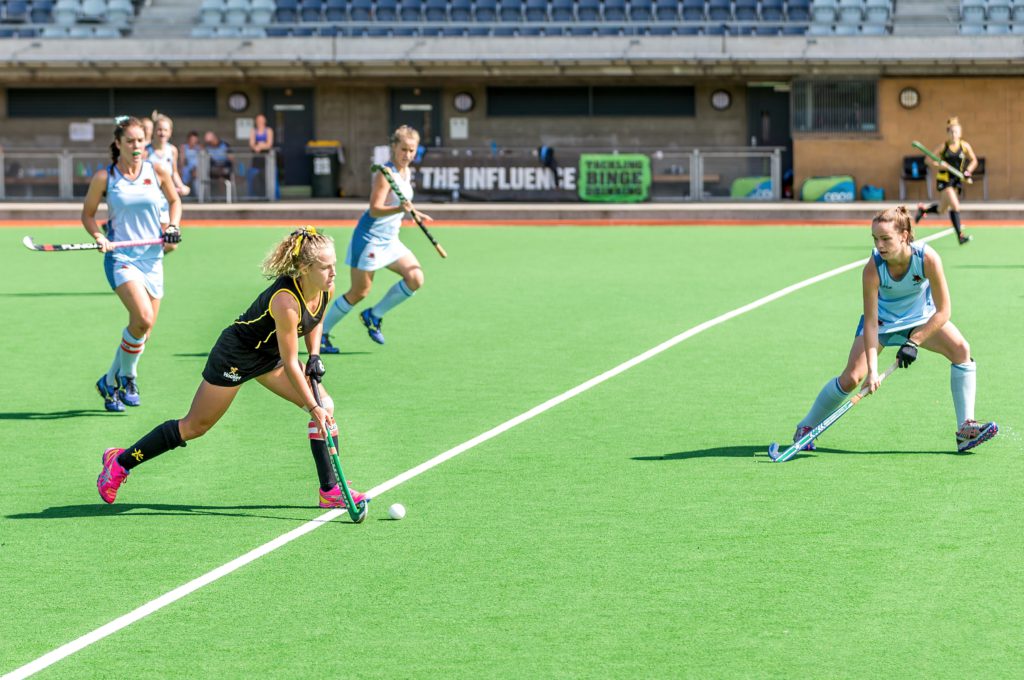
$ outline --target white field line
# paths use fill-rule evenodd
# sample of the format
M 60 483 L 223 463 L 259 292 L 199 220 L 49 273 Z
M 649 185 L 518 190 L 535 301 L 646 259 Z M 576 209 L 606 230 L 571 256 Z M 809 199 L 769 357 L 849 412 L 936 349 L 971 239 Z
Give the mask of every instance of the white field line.
M 842 266 L 794 284 L 696 326 L 617 366 L 397 476 L 374 487 L 366 492 L 369 497 L 375 497 L 472 448 L 491 439 L 612 378 L 702 332 L 799 290 L 861 266 L 867 262 L 866 258 Z M 339 516 L 347 514 L 345 510 L 334 509 L 217 568 L 178 587 L 97 629 L 57 648 L 29 663 L 2 676 L 0 680 L 22 680 L 151 614 L 306 534 Z M 954 233 L 951 228 L 919 240 L 924 243 Z

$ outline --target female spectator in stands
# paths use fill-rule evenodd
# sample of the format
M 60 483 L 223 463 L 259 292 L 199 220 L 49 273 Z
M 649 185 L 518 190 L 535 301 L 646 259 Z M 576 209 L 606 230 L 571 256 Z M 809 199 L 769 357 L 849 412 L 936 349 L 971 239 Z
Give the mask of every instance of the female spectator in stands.
M 154 111 L 154 130 L 152 142 L 146 148 L 145 158 L 155 165 L 164 165 L 170 173 L 176 190 L 182 197 L 190 194 L 190 188 L 184 184 L 178 170 L 178 149 L 169 141 L 173 131 L 173 121 L 167 116 Z M 160 222 L 169 223 L 168 204 L 165 202 L 161 211 Z
M 200 137 L 198 131 L 192 130 L 187 135 L 186 141 L 179 150 L 178 159 L 180 170 L 180 175 L 184 183 L 194 190 L 193 183 L 198 170 L 199 160 L 199 154 L 202 147 L 200 143 Z
M 164 164 L 157 165 L 143 158 L 145 146 L 143 124 L 137 119 L 125 116 L 117 119 L 111 151 L 113 163 L 95 173 L 90 182 L 81 215 L 83 225 L 104 254 L 104 267 L 108 283 L 129 313 L 128 325 L 124 328 L 111 367 L 95 384 L 107 411 L 122 412 L 127 407 L 141 404 L 136 382 L 136 370 L 147 339 L 155 323 L 163 294 L 163 255 L 180 241 L 181 203 L 170 172 Z M 157 240 L 157 244 L 114 249 L 111 241 Z M 96 216 L 100 203 L 105 200 L 108 207 L 108 222 L 101 227 L 97 222 Z M 169 223 L 161 223 L 160 209 L 167 204 Z
M 963 233 L 960 217 L 960 202 L 959 197 L 962 191 L 962 181 L 948 170 L 953 169 L 959 170 L 965 179 L 969 179 L 979 163 L 972 146 L 962 138 L 962 128 L 957 116 L 947 120 L 947 141 L 933 152 L 941 159 L 938 163 L 930 158 L 925 161 L 938 169 L 936 176 L 936 186 L 940 200 L 927 206 L 920 202 L 915 215 L 915 223 L 920 221 L 926 213 L 948 212 L 951 223 L 956 232 L 960 246 L 965 244 L 973 238 Z
M 266 194 L 266 184 L 267 155 L 274 145 L 274 130 L 268 126 L 266 116 L 259 113 L 255 118 L 254 124 L 249 137 L 249 146 L 254 155 L 251 168 L 248 174 L 248 189 L 250 196 L 262 195 Z
M 413 197 L 411 164 L 416 156 L 420 141 L 419 132 L 404 124 L 391 135 L 391 160 L 384 167 L 403 194 L 405 201 L 401 203 L 391 189 L 386 177 L 379 171 L 373 175 L 369 206 L 356 225 L 346 256 L 346 263 L 350 268 L 351 285 L 348 291 L 336 298 L 324 317 L 324 329 L 321 338 L 321 353 L 336 354 L 340 351 L 330 341 L 328 333 L 355 305 L 369 294 L 376 270 L 387 268 L 401 277 L 375 305 L 362 311 L 360 318 L 371 339 L 378 344 L 384 344 L 384 337 L 381 330 L 382 318 L 388 311 L 411 298 L 423 284 L 424 276 L 418 259 L 399 239 L 399 230 L 404 216 L 415 214 L 425 221 L 432 221 L 431 217 L 415 209 L 411 202 Z
M 228 144 L 222 140 L 212 131 L 207 131 L 204 136 L 204 145 L 209 156 L 210 162 L 210 179 L 230 179 L 233 168 L 233 157 L 230 152 L 230 148 Z

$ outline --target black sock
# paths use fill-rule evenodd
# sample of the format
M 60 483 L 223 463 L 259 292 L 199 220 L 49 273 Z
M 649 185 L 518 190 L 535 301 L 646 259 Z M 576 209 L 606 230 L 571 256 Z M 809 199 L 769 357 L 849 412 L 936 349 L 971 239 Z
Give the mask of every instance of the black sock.
M 322 439 L 310 439 L 311 448 L 318 475 L 321 490 L 327 491 L 335 487 L 338 483 L 338 479 L 330 457 L 329 450 L 326 442 Z
M 132 446 L 127 448 L 118 457 L 118 463 L 126 469 L 130 470 L 143 462 L 151 459 L 169 450 L 186 445 L 180 434 L 177 420 L 168 420 L 155 428 Z
M 956 232 L 958 238 L 962 236 L 962 231 L 959 211 L 949 210 L 949 215 L 952 225 Z
M 938 214 L 939 203 L 933 203 L 923 209 L 924 214 L 931 213 Z

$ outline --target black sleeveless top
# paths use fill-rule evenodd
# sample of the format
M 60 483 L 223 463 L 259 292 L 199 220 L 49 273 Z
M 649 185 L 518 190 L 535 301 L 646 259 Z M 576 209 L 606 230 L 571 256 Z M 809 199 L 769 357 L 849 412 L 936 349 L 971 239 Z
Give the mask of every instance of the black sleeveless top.
M 229 328 L 244 348 L 268 355 L 279 357 L 280 353 L 276 339 L 276 322 L 272 315 L 271 306 L 274 297 L 280 294 L 291 294 L 298 302 L 301 313 L 298 329 L 298 337 L 304 337 L 321 321 L 327 307 L 328 293 L 322 292 L 315 310 L 311 314 L 304 301 L 304 296 L 296 279 L 289 276 L 281 276 L 262 292 L 250 306 Z
M 957 151 L 951 150 L 948 142 L 946 142 L 940 155 L 941 159 L 947 163 L 953 168 L 962 172 L 966 163 L 966 157 L 962 140 Z

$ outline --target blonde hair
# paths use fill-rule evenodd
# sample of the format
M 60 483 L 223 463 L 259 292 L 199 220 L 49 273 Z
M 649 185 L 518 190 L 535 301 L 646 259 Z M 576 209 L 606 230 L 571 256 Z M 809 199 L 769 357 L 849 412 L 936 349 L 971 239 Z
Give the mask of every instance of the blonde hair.
M 319 232 L 314 226 L 304 226 L 292 232 L 276 245 L 263 261 L 262 266 L 262 272 L 268 278 L 272 279 L 284 276 L 298 277 L 305 270 L 316 264 L 319 252 L 324 248 L 333 245 L 333 239 Z
M 892 223 L 898 232 L 902 232 L 908 234 L 908 242 L 914 242 L 913 220 L 907 208 L 903 205 L 877 212 L 872 220 L 872 225 L 880 223 Z
M 414 138 L 418 141 L 420 138 L 418 131 L 410 126 L 406 125 L 402 125 L 395 130 L 390 137 L 390 144 L 398 144 L 401 140 L 406 139 Z
M 946 123 L 947 127 L 957 126 L 961 126 L 958 116 L 953 116 L 948 119 Z
M 171 118 L 167 115 L 163 114 L 156 110 L 154 110 L 152 114 L 152 119 L 154 124 L 154 128 L 161 122 L 166 121 L 168 124 L 171 131 L 173 132 L 173 122 Z

